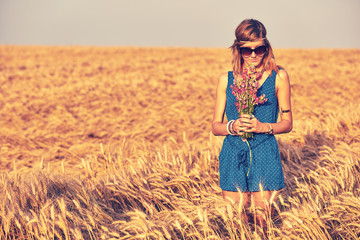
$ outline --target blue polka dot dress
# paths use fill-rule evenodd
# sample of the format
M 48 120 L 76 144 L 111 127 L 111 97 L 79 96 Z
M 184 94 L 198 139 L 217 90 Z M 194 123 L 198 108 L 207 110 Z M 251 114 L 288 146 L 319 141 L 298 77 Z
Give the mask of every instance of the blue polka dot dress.
M 219 158 L 220 186 L 222 190 L 229 191 L 254 192 L 262 190 L 266 191 L 273 190 L 279 190 L 284 188 L 284 180 L 278 145 L 275 136 L 262 133 L 260 134 L 254 133 L 253 138 L 247 139 L 251 149 L 252 160 L 250 165 L 250 152 L 248 144 L 242 140 L 240 136 L 227 135 L 224 140 Z M 277 123 L 279 108 L 275 90 L 276 71 L 272 71 L 260 88 L 257 93 L 258 96 L 264 94 L 268 100 L 263 104 L 255 105 L 254 115 L 260 122 L 269 123 Z M 225 111 L 228 121 L 238 119 L 238 113 L 235 104 L 236 99 L 232 93 L 231 84 L 233 84 L 234 78 L 232 71 L 228 71 L 228 83 L 226 91 L 226 106 Z

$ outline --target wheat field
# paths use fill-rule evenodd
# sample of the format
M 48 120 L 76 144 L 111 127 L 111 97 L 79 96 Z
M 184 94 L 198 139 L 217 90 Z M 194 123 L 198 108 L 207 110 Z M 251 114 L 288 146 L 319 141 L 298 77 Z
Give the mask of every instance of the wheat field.
M 267 218 L 266 227 L 262 230 L 255 221 L 245 222 L 241 216 L 245 212 L 250 215 L 258 210 L 252 207 L 248 209 L 223 201 L 219 187 L 218 156 L 223 138 L 212 136 L 211 123 L 218 75 L 231 69 L 231 57 L 229 49 L 202 48 L 97 47 L 4 46 L 0 47 L 0 175 L 0 239 L 360 239 L 360 105 L 360 49 L 275 49 L 276 61 L 290 73 L 294 126 L 292 132 L 277 136 L 284 170 L 286 187 L 272 206 L 276 214 Z

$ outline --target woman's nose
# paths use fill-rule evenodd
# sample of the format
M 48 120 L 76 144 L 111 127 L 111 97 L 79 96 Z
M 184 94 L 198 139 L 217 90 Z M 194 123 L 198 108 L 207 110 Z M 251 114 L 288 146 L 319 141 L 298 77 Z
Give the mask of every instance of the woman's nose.
M 256 57 L 255 51 L 252 51 L 251 53 L 251 57 L 254 57 L 252 58 Z

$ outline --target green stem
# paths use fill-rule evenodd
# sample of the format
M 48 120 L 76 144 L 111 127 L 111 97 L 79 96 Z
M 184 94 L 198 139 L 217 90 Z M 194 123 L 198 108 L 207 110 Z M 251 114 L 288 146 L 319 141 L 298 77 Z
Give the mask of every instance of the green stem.
M 250 169 L 252 162 L 252 154 L 250 145 L 246 139 L 246 142 L 249 148 L 250 158 L 250 165 L 247 173 L 247 177 L 249 175 Z

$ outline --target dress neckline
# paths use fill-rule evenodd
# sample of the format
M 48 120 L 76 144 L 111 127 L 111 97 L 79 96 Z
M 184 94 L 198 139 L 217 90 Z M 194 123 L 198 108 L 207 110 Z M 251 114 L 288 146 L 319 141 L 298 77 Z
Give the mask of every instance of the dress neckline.
M 267 77 L 265 80 L 258 89 L 258 90 L 261 89 L 264 84 L 265 84 L 272 74 L 272 71 Z

